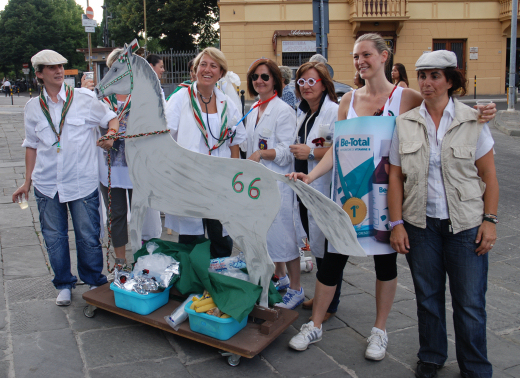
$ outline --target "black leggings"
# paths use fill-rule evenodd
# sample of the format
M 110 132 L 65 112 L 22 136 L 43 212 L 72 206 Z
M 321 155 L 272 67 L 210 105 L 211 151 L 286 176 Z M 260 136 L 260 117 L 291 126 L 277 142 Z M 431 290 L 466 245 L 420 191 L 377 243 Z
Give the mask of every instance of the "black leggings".
M 128 190 L 129 201 L 131 204 L 132 194 L 132 189 L 115 188 L 111 187 L 111 212 L 112 210 L 111 241 L 114 248 L 125 246 L 128 242 L 127 214 L 129 209 L 127 207 L 127 192 Z M 107 228 L 110 219 L 108 212 L 108 188 L 100 183 L 100 190 L 103 196 L 105 206 L 107 215 Z
M 337 277 L 343 272 L 349 257 L 348 255 L 343 255 L 335 253 L 331 253 L 326 251 L 317 274 L 317 278 L 319 282 L 327 286 L 335 286 L 337 283 Z M 376 272 L 376 278 L 381 281 L 391 281 L 397 277 L 397 266 L 396 264 L 397 252 L 383 255 L 374 255 L 375 268 Z

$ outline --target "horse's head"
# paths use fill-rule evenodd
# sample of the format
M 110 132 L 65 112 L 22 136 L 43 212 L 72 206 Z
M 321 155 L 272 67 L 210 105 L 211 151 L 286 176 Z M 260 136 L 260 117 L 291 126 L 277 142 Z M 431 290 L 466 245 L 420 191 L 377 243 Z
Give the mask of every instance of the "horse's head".
M 96 94 L 99 99 L 114 94 L 130 94 L 133 89 L 133 77 L 131 63 L 132 54 L 140 47 L 135 39 L 130 45 L 125 44 L 124 50 L 118 58 L 112 65 L 109 71 L 98 84 L 95 90 Z

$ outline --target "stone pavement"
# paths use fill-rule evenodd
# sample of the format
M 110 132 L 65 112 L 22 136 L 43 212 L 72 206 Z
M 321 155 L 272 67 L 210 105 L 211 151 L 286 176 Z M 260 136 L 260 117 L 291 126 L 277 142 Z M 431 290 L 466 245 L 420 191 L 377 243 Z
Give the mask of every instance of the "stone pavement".
M 83 315 L 84 302 L 80 295 L 88 288 L 79 285 L 73 292 L 73 304 L 69 307 L 58 307 L 54 304 L 56 293 L 51 283 L 52 274 L 46 265 L 47 257 L 42 241 L 34 195 L 30 198 L 28 210 L 22 210 L 10 201 L 12 193 L 24 180 L 24 149 L 20 147 L 24 135 L 22 107 L 2 106 L 0 101 L 0 241 L 1 245 L 0 306 L 0 377 L 79 377 L 94 378 L 112 375 L 150 377 L 309 377 L 313 376 L 342 377 L 412 377 L 417 358 L 418 340 L 416 309 L 412 280 L 404 256 L 398 257 L 399 283 L 394 306 L 388 321 L 389 343 L 387 358 L 380 362 L 367 361 L 362 357 L 375 316 L 375 276 L 372 259 L 351 258 L 345 270 L 343 290 L 338 315 L 326 323 L 323 340 L 302 353 L 288 349 L 288 342 L 310 315 L 310 311 L 298 309 L 300 316 L 294 324 L 258 356 L 250 360 L 242 358 L 240 365 L 233 369 L 214 349 L 100 310 L 92 320 Z M 520 377 L 520 205 L 517 194 L 520 181 L 518 162 L 520 158 L 520 138 L 508 136 L 492 129 L 496 144 L 496 162 L 501 192 L 498 232 L 499 239 L 490 255 L 489 284 L 487 300 L 489 357 L 494 367 L 496 377 Z M 451 310 L 448 305 L 449 357 L 445 367 L 439 371 L 439 378 L 460 377 L 455 357 L 453 325 Z M 308 298 L 313 295 L 315 277 L 311 274 L 302 274 L 302 281 Z M 71 250 L 75 250 L 74 236 L 71 225 L 70 238 Z M 164 234 L 165 239 L 175 240 L 175 236 Z M 132 260 L 131 252 L 127 251 L 128 259 Z

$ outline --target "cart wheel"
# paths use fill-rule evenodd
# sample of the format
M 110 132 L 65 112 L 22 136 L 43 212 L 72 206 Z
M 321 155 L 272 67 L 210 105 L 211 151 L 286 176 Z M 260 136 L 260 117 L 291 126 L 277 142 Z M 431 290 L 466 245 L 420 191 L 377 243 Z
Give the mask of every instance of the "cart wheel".
M 92 318 L 96 315 L 95 314 L 96 307 L 91 305 L 88 305 L 84 307 L 83 311 L 84 315 L 88 318 Z
M 220 350 L 219 353 L 224 357 L 228 357 L 227 361 L 230 366 L 235 367 L 239 365 L 241 356 L 233 353 Z
M 228 356 L 228 360 L 227 360 L 229 365 L 233 367 L 235 367 L 239 365 L 240 364 L 240 360 L 241 356 L 235 354 L 231 354 L 233 355 Z

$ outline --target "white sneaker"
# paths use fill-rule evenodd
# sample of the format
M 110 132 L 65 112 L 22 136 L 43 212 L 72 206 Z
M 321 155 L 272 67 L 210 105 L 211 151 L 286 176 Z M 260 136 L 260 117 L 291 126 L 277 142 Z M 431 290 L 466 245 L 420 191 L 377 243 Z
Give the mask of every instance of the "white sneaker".
M 99 286 L 92 285 L 88 288 L 91 290 L 93 290 L 97 288 Z
M 290 309 L 292 310 L 294 309 L 302 303 L 304 302 L 305 298 L 303 288 L 299 288 L 301 289 L 299 291 L 288 288 L 286 293 L 283 298 L 283 303 L 278 303 L 274 306 Z
M 56 304 L 59 306 L 69 306 L 71 303 L 71 290 L 69 289 L 62 289 L 58 295 L 57 299 L 56 300 Z
M 367 339 L 368 345 L 366 349 L 365 356 L 366 359 L 374 360 L 378 361 L 384 359 L 388 342 L 388 336 L 386 332 L 376 327 L 372 327 L 371 336 Z
M 290 280 L 287 274 L 283 277 L 279 278 L 279 279 L 274 285 L 277 291 L 280 291 L 288 289 L 290 286 Z
M 313 321 L 308 322 L 310 323 L 303 324 L 301 328 L 299 333 L 290 340 L 289 345 L 292 348 L 299 351 L 303 351 L 307 349 L 309 345 L 316 342 L 321 341 L 322 337 L 322 327 L 319 328 L 315 327 Z

